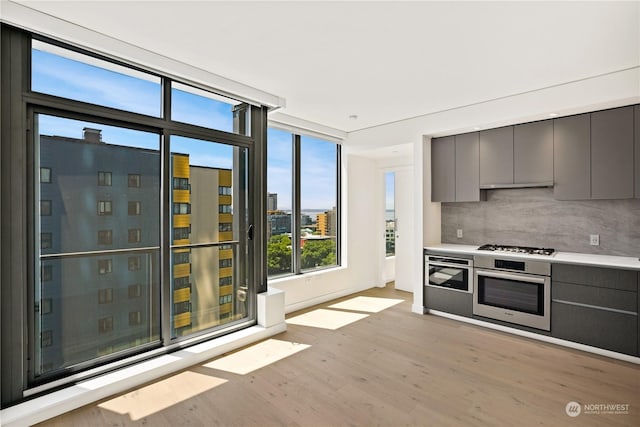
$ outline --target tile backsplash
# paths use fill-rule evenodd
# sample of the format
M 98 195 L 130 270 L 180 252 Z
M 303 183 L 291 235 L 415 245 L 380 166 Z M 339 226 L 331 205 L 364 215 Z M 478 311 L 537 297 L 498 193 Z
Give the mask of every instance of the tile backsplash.
M 564 201 L 554 200 L 552 188 L 532 188 L 528 189 L 509 189 L 487 190 L 486 202 L 442 203 L 441 209 L 442 227 L 442 242 L 475 245 L 489 243 L 549 247 L 562 251 L 640 257 L 640 199 Z M 590 234 L 599 234 L 600 246 L 594 246 L 589 244 Z M 463 238 L 456 238 L 456 229 L 463 229 Z

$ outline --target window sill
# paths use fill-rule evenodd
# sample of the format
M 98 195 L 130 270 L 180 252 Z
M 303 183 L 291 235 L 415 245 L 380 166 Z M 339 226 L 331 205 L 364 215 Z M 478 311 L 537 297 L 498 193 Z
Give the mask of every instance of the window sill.
M 267 279 L 267 284 L 268 286 L 272 285 L 276 286 L 279 284 L 300 280 L 306 277 L 312 277 L 324 275 L 346 270 L 348 268 L 345 266 L 335 266 L 306 272 L 301 274 L 291 274 L 283 276 L 279 276 Z

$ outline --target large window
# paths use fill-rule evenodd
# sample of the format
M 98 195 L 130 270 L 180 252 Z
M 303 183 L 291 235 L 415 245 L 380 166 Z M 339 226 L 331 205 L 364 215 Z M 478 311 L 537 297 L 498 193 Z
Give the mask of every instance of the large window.
M 304 272 L 339 265 L 340 216 L 339 211 L 339 185 L 340 146 L 332 142 L 271 128 L 268 131 L 267 169 L 267 229 L 268 243 L 267 250 L 268 272 L 271 277 L 284 274 Z
M 387 172 L 385 175 L 385 238 L 386 256 L 388 257 L 395 256 L 395 221 L 396 223 L 395 214 L 395 172 Z
M 253 190 L 264 178 L 262 151 L 267 139 L 261 124 L 266 122 L 266 109 L 187 86 L 162 76 L 53 42 L 33 39 L 28 33 L 3 25 L 0 78 L 3 100 L 0 146 L 3 161 L 17 172 L 10 185 L 2 179 L 2 204 L 17 221 L 2 239 L 2 265 L 16 265 L 12 280 L 2 280 L 2 313 L 12 313 L 12 321 L 1 324 L 2 377 L 16 380 L 2 383 L 2 402 L 12 404 L 30 394 L 26 391 L 38 386 L 38 392 L 243 328 L 256 324 L 256 292 L 266 290 L 266 269 L 248 259 L 264 259 L 262 230 L 253 230 L 253 224 L 263 224 L 259 213 L 253 211 Z

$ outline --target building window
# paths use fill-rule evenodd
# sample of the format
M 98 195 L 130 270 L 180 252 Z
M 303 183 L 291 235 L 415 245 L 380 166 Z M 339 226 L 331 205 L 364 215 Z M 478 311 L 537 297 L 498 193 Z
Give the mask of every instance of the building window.
M 45 167 L 41 167 L 40 170 L 40 183 L 51 183 L 52 176 L 51 175 L 51 168 Z
M 112 172 L 103 171 L 99 171 L 98 174 L 98 186 L 112 186 Z
M 138 201 L 129 201 L 128 204 L 128 215 L 140 215 L 141 213 L 141 203 Z
M 219 286 L 224 286 L 231 285 L 233 280 L 233 278 L 231 277 L 221 277 L 219 280 Z
M 102 318 L 98 320 L 98 332 L 101 333 L 105 333 L 109 332 L 113 330 L 113 318 L 114 317 L 110 316 L 108 317 Z
M 232 193 L 232 188 L 228 186 L 220 186 L 218 187 L 219 191 L 219 195 L 231 195 Z
M 50 330 L 46 330 L 41 333 L 41 347 L 47 347 L 52 346 L 53 342 L 53 332 Z
M 232 231 L 232 223 L 220 223 L 218 229 L 219 227 L 219 232 L 228 232 Z
M 112 272 L 112 260 L 110 259 L 100 259 L 102 260 L 98 260 L 98 272 L 101 276 L 102 275 L 108 274 Z
M 220 259 L 219 262 L 219 267 L 221 268 L 225 268 L 232 267 L 232 259 Z
M 190 233 L 190 227 L 177 227 L 179 228 L 174 228 L 173 232 L 174 234 L 174 240 L 180 240 L 189 239 Z
M 190 190 L 190 188 L 189 179 L 187 178 L 174 177 L 173 180 L 173 189 L 176 190 Z
M 133 326 L 142 324 L 142 319 L 141 312 L 139 311 L 132 311 L 134 312 L 129 312 L 129 323 L 128 321 L 129 326 Z
M 137 298 L 141 296 L 141 292 L 142 286 L 139 284 L 132 284 L 134 285 L 129 285 L 128 290 L 128 298 Z
M 232 213 L 232 206 L 230 205 L 219 205 L 219 213 Z
M 191 212 L 191 207 L 189 203 L 174 203 L 173 206 L 173 213 L 176 214 L 190 214 Z
M 224 295 L 219 297 L 219 303 L 220 305 L 227 304 L 232 302 L 232 295 L 230 294 L 226 295 Z
M 128 232 L 128 243 L 140 243 L 141 241 L 141 230 L 139 229 L 129 229 Z
M 131 271 L 135 271 L 140 270 L 141 266 L 141 257 L 139 256 L 131 256 L 133 257 L 128 257 L 128 270 Z
M 50 232 L 44 232 L 40 234 L 40 248 L 43 249 L 50 249 L 52 246 L 52 233 Z
M 98 233 L 98 244 L 101 245 L 111 245 L 112 243 L 112 230 L 99 230 Z
M 113 301 L 113 288 L 106 288 L 104 289 L 100 289 L 98 292 L 98 302 L 99 304 L 103 304 L 112 303 Z
M 52 204 L 51 200 L 41 200 L 40 203 L 40 215 L 43 216 L 51 216 L 52 214 Z
M 46 281 L 51 281 L 52 279 L 52 266 L 50 265 L 42 265 L 41 268 L 41 279 L 43 282 Z
M 112 215 L 112 202 L 110 201 L 98 201 L 98 215 Z
M 50 314 L 52 311 L 52 299 L 50 298 L 46 298 L 41 300 L 40 309 L 40 313 L 43 315 Z
M 175 279 L 174 280 L 174 290 L 176 290 L 184 288 L 189 288 L 191 287 L 190 278 L 188 277 L 180 277 Z
M 174 264 L 174 265 L 181 264 L 186 264 L 190 263 L 190 252 L 186 251 L 188 252 L 174 252 L 173 256 Z
M 141 176 L 138 174 L 128 174 L 128 187 L 131 188 L 139 188 L 141 185 Z
M 188 301 L 181 301 L 183 302 L 174 303 L 174 307 L 173 314 L 175 315 L 190 312 L 191 310 L 191 303 Z

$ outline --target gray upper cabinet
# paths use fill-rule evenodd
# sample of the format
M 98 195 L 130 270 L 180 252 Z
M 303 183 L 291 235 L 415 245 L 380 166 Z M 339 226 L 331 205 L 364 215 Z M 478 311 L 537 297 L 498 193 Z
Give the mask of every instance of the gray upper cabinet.
M 635 197 L 640 199 L 640 105 L 636 105 L 634 108 L 634 121 L 635 149 Z
M 455 145 L 453 136 L 431 139 L 431 200 L 435 202 L 450 202 L 455 201 Z
M 479 136 L 478 132 L 455 135 L 455 201 L 480 201 L 479 176 Z
M 591 199 L 621 199 L 634 197 L 634 115 L 633 106 L 595 112 L 591 114 Z
M 586 114 L 554 119 L 554 198 L 561 200 L 591 199 L 591 169 L 590 128 L 591 114 Z
M 480 132 L 480 186 L 485 187 L 489 187 L 493 185 L 499 186 L 501 184 L 513 184 L 514 180 L 514 165 L 513 126 L 506 127 L 488 130 Z
M 544 184 L 553 185 L 553 124 L 552 120 L 547 120 L 543 121 L 518 125 L 514 126 L 514 184 Z

